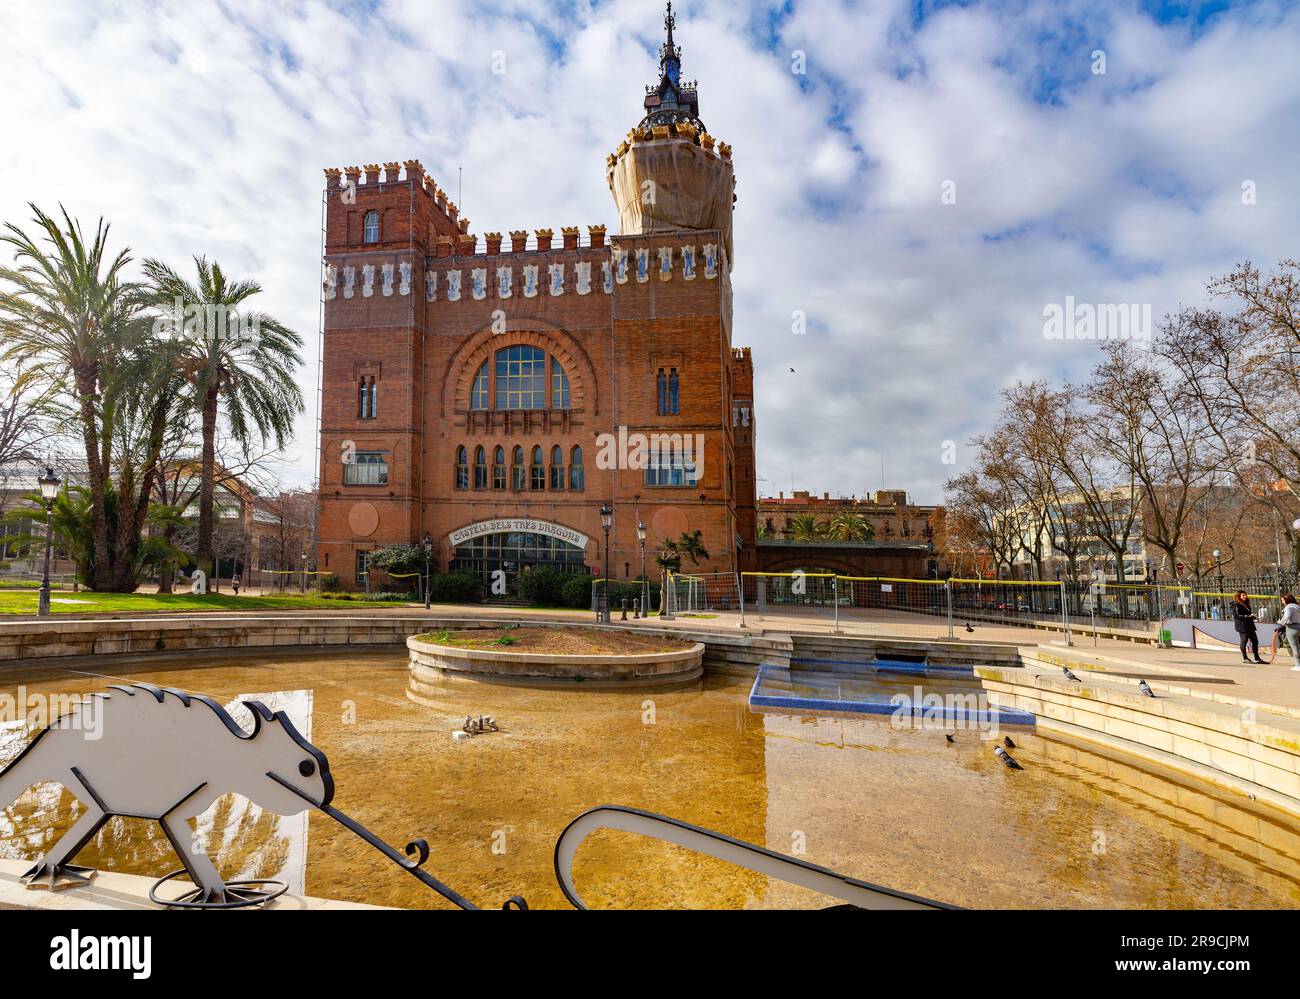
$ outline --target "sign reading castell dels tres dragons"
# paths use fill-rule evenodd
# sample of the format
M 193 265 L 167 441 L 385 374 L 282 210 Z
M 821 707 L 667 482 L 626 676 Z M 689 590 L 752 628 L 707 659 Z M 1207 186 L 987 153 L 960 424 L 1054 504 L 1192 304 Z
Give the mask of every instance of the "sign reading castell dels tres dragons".
M 589 542 L 588 536 L 578 531 L 560 524 L 541 520 L 510 518 L 477 522 L 452 531 L 448 536 L 451 545 L 458 546 L 476 538 L 493 534 L 517 532 L 537 534 L 554 538 L 585 549 Z

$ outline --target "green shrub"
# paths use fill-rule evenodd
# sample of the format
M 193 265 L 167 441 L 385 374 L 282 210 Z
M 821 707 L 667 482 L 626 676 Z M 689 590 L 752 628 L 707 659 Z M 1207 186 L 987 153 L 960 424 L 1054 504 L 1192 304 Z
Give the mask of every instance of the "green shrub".
M 591 608 L 592 576 L 585 573 L 570 574 L 562 586 L 562 606 L 577 608 Z
M 456 571 L 445 574 L 435 574 L 431 577 L 429 589 L 431 602 L 440 603 L 461 603 L 474 601 L 480 598 L 481 582 L 476 574 L 466 571 Z
M 412 600 L 412 594 L 408 592 L 381 591 L 370 594 L 367 599 L 377 601 L 406 602 Z
M 320 580 L 320 588 L 323 593 L 335 593 L 341 590 L 341 582 L 338 576 L 332 573 L 325 573 Z
M 517 585 L 518 595 L 534 605 L 556 607 L 565 605 L 564 588 L 570 574 L 556 568 L 542 566 L 533 568 L 518 577 Z

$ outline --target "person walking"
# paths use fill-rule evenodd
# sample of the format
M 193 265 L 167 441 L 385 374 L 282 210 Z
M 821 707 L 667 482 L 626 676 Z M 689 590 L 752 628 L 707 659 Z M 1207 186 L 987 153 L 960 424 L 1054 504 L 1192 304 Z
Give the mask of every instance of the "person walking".
M 1252 662 L 1247 654 L 1248 646 L 1254 657 L 1254 663 L 1263 665 L 1264 661 L 1259 657 L 1259 644 L 1256 629 L 1256 620 L 1247 595 L 1244 591 L 1237 591 L 1232 604 L 1234 627 L 1240 637 L 1240 650 L 1245 663 Z
M 1281 598 L 1283 609 L 1276 626 L 1283 630 L 1284 635 L 1291 649 L 1294 661 L 1292 671 L 1300 672 L 1300 603 L 1292 593 L 1286 593 Z

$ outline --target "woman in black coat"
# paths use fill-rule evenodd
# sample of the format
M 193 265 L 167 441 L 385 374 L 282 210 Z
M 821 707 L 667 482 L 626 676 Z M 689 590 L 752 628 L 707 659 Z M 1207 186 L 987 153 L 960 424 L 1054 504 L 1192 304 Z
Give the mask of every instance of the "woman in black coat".
M 1254 662 L 1263 665 L 1263 661 L 1259 656 L 1259 644 L 1255 624 L 1255 617 L 1247 595 L 1244 591 L 1238 591 L 1235 595 L 1233 604 L 1234 626 L 1240 637 L 1240 649 L 1244 662 L 1250 663 L 1247 653 L 1248 647 L 1254 656 Z

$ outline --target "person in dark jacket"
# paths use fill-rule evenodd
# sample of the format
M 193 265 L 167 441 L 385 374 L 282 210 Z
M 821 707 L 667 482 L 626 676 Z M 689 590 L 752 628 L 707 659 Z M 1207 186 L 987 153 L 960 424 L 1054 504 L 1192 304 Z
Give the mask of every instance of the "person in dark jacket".
M 1247 653 L 1248 647 L 1253 655 L 1255 664 L 1265 664 L 1259 655 L 1259 645 L 1254 614 L 1247 595 L 1244 591 L 1238 591 L 1235 595 L 1232 607 L 1234 620 L 1234 627 L 1240 637 L 1240 649 L 1244 662 L 1251 663 Z

